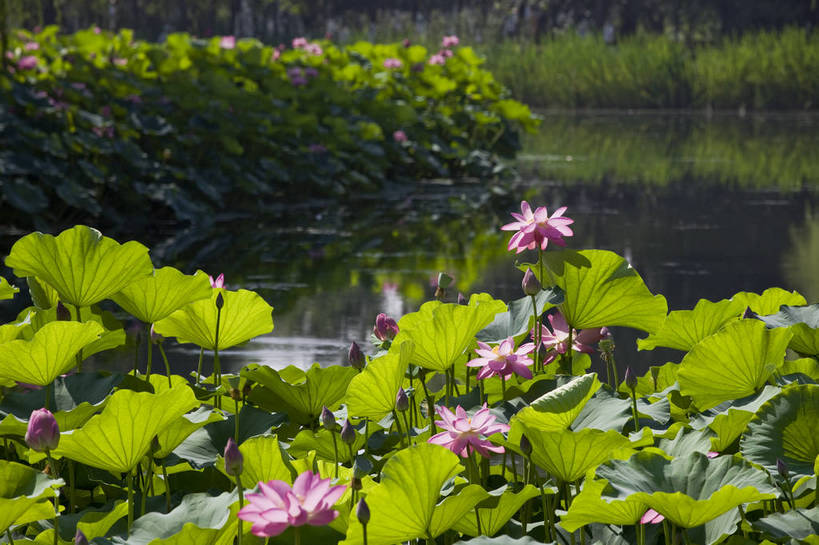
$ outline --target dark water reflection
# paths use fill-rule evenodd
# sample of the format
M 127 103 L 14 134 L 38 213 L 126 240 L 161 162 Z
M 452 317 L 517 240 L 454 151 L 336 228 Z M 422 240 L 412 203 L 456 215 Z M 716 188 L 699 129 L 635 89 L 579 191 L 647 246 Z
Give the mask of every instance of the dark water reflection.
M 519 298 L 521 273 L 514 266 L 515 256 L 504 249 L 509 235 L 498 230 L 522 199 L 547 207 L 568 206 L 576 234 L 569 242 L 572 248 L 606 248 L 627 257 L 653 292 L 665 294 L 671 309 L 691 308 L 699 298 L 721 299 L 743 290 L 758 291 L 774 286 L 798 290 L 812 302 L 819 301 L 819 199 L 816 149 L 819 142 L 819 125 L 814 118 L 766 121 L 735 118 L 607 117 L 547 117 L 543 132 L 528 141 L 521 166 L 523 178 L 505 191 L 489 192 L 478 183 L 423 184 L 416 188 L 390 187 L 381 195 L 344 203 L 273 204 L 269 215 L 255 218 L 218 218 L 213 231 L 181 233 L 157 250 L 156 262 L 226 274 L 228 285 L 257 290 L 274 308 L 275 332 L 223 354 L 223 364 L 235 369 L 252 361 L 274 366 L 342 363 L 351 340 L 367 346 L 375 315 L 382 311 L 396 317 L 416 309 L 432 296 L 431 281 L 441 270 L 457 279 L 451 296 L 485 291 L 505 300 Z M 619 363 L 645 369 L 649 364 L 679 361 L 681 354 L 673 351 L 636 352 L 634 331 L 615 330 Z M 182 346 L 170 350 L 177 369 L 194 369 L 199 350 Z M 755 170 L 744 163 L 756 160 Z M 566 161 L 567 156 L 586 159 Z

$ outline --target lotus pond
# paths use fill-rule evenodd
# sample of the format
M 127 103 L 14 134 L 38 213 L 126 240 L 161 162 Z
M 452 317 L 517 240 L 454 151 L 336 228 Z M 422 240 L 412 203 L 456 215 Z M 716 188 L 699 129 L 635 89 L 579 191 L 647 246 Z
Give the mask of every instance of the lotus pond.
M 819 308 L 797 292 L 774 287 L 757 293 L 741 291 L 718 301 L 701 300 L 687 310 L 670 311 L 666 298 L 651 291 L 625 258 L 610 250 L 574 249 L 572 210 L 533 208 L 525 200 L 503 226 L 513 237 L 500 240 L 521 289 L 512 301 L 477 292 L 454 303 L 450 276 L 439 274 L 433 299 L 395 320 L 382 314 L 375 322 L 370 348 L 351 347 L 346 365 L 273 368 L 255 363 L 223 373 L 219 353 L 274 330 L 275 310 L 253 290 L 226 288 L 224 278 L 154 266 L 147 247 L 135 241 L 122 243 L 80 225 L 53 236 L 36 232 L 18 238 L 5 261 L 15 277 L 0 282 L 4 300 L 30 293 L 33 304 L 0 328 L 0 365 L 3 450 L 0 528 L 7 542 L 66 543 L 392 543 L 817 543 L 819 448 Z M 612 341 L 609 326 L 639 330 L 641 350 L 674 349 L 680 358 L 642 373 L 617 371 L 620 348 Z M 128 357 L 129 373 L 90 365 L 94 357 L 133 341 L 113 312 L 140 321 L 146 358 Z M 177 342 L 197 347 L 205 364 L 200 372 L 173 374 L 167 350 Z M 600 373 L 588 372 L 595 351 L 606 365 Z

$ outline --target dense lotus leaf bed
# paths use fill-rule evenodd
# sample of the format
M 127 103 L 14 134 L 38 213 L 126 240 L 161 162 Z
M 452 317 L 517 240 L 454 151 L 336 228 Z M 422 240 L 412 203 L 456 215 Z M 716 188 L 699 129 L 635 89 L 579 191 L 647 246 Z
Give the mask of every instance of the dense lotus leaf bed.
M 201 39 L 182 33 L 168 35 L 161 44 L 135 40 L 130 30 L 112 33 L 95 28 L 66 35 L 49 26 L 37 33 L 22 30 L 9 33 L 6 54 L 0 61 L 0 184 L 7 213 L 17 226 L 68 225 L 80 221 L 138 232 L 132 208 L 154 209 L 143 229 L 156 229 L 156 217 L 207 225 L 216 213 L 284 212 L 274 203 L 312 198 L 343 199 L 362 193 L 377 193 L 386 183 L 409 184 L 418 179 L 475 176 L 491 180 L 505 170 L 499 159 L 515 156 L 520 130 L 533 130 L 539 122 L 526 106 L 512 99 L 471 48 L 450 40 L 437 52 L 419 45 L 358 43 L 342 47 L 327 41 L 294 40 L 292 44 L 273 47 L 252 39 L 237 40 L 230 36 Z
M 18 278 L 0 281 L 0 299 L 12 299 L 28 288 L 34 304 L 0 329 L 0 434 L 3 438 L 0 484 L 0 533 L 7 542 L 66 543 L 130 544 L 327 543 L 529 544 L 818 543 L 819 399 L 818 310 L 800 295 L 777 287 L 669 313 L 664 296 L 653 294 L 623 258 L 605 250 L 552 249 L 564 239 L 539 212 L 516 228 L 539 224 L 552 245 L 535 253 L 536 262 L 522 265 L 524 297 L 505 303 L 485 293 L 459 297 L 441 274 L 436 298 L 396 321 L 381 315 L 375 324 L 370 357 L 352 346 L 349 366 L 275 369 L 252 363 L 234 374 L 220 372 L 219 352 L 273 330 L 273 309 L 259 296 L 201 272 L 187 276 L 170 267 L 154 268 L 147 248 L 137 242 L 120 243 L 79 225 L 56 236 L 32 233 L 15 242 L 4 262 Z M 616 326 L 644 330 L 640 349 L 674 348 L 680 356 L 637 377 L 620 361 L 606 328 Z M 89 356 L 133 342 L 119 320 L 127 313 L 142 322 L 147 361 L 134 361 L 132 350 L 115 352 L 135 369 L 127 374 L 90 368 Z M 165 346 L 178 341 L 200 346 L 208 374 L 170 375 Z M 31 434 L 46 407 L 61 431 L 51 447 L 39 448 Z M 292 488 L 288 513 L 270 502 L 263 514 L 248 515 L 263 495 Z M 591 356 L 605 362 L 606 376 L 590 372 Z M 266 527 L 257 520 L 280 517 Z

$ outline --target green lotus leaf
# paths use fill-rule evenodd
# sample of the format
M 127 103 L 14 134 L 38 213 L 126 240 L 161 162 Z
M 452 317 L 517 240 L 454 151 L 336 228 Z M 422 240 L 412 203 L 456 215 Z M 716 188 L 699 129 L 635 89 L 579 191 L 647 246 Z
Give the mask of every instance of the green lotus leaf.
M 436 537 L 451 528 L 461 531 L 458 525 L 461 521 L 470 520 L 475 521 L 475 509 L 478 504 L 490 496 L 480 485 L 467 485 L 456 494 L 450 495 L 437 505 L 433 514 L 429 529 L 430 535 Z M 484 523 L 483 516 L 480 521 Z
M 289 483 L 293 483 L 293 475 L 289 464 L 287 455 L 275 435 L 253 437 L 243 442 L 239 448 L 244 458 L 243 471 L 240 478 L 244 488 L 249 489 L 254 487 L 260 482 L 267 482 L 271 480 L 280 480 Z
M 758 529 L 777 539 L 782 539 L 791 538 L 799 540 L 803 540 L 811 536 L 815 537 L 819 535 L 819 507 L 814 507 L 811 509 L 800 508 L 782 513 L 774 513 L 753 522 L 753 526 Z
M 819 355 L 819 303 L 814 305 L 797 307 L 793 306 L 782 306 L 777 313 L 766 316 L 758 317 L 771 328 L 789 327 L 793 337 L 788 347 L 803 355 Z
M 659 330 L 644 339 L 638 339 L 637 344 L 639 350 L 651 350 L 657 347 L 665 347 L 684 351 L 688 351 L 700 341 L 721 329 L 726 323 L 739 317 L 745 309 L 739 300 L 722 300 L 718 302 L 713 302 L 701 298 L 692 310 L 673 311 L 669 313 Z
M 250 401 L 260 404 L 266 408 L 279 411 L 286 411 L 292 420 L 304 424 L 310 423 L 319 416 L 323 407 L 335 408 L 344 396 L 352 379 L 358 372 L 352 367 L 333 366 L 322 369 L 319 364 L 315 364 L 305 373 L 297 368 L 292 368 L 301 372 L 303 378 L 293 384 L 281 377 L 286 374 L 286 370 L 278 371 L 264 365 L 252 364 L 243 368 L 240 375 L 257 383 L 262 387 L 255 387 L 249 397 Z
M 769 315 L 778 312 L 782 305 L 786 305 L 797 306 L 806 305 L 806 300 L 802 295 L 795 291 L 790 292 L 780 288 L 770 288 L 765 290 L 762 294 L 758 294 L 751 292 L 739 292 L 732 297 L 732 300 L 738 301 L 744 308 L 749 308 L 755 313 L 760 316 Z
M 224 421 L 224 417 L 218 412 L 206 407 L 200 407 L 195 411 L 181 416 L 156 435 L 161 448 L 153 454 L 155 458 L 160 459 L 164 458 L 177 448 L 190 435 L 197 430 L 211 423 Z M 158 377 L 165 386 L 167 390 L 167 382 L 166 377 Z
M 799 477 L 814 474 L 814 464 L 819 451 L 819 385 L 807 384 L 788 386 L 761 406 L 749 423 L 740 440 L 740 450 L 743 456 L 775 473 L 778 458 L 785 461 L 792 475 Z
M 351 460 L 350 448 L 339 439 L 338 431 L 334 432 L 324 429 L 319 429 L 317 432 L 307 429 L 299 432 L 293 440 L 287 452 L 295 458 L 300 458 L 307 455 L 311 451 L 315 451 L 318 458 L 329 461 L 334 461 L 335 457 L 335 452 L 333 444 L 333 436 L 335 433 L 339 462 L 347 462 Z M 352 445 L 354 454 L 364 447 L 365 437 L 363 433 L 358 433 L 355 440 Z
M 677 377 L 679 369 L 679 363 L 668 362 L 660 366 L 651 366 L 646 374 L 639 377 L 635 391 L 636 395 L 642 397 L 644 396 L 655 397 L 651 394 L 658 394 L 677 384 Z M 623 380 L 618 387 L 618 391 L 629 396 L 631 395 L 631 391 Z
M 20 338 L 30 338 L 33 333 L 30 314 L 28 312 L 23 318 L 16 321 L 0 325 L 0 345 Z
M 19 288 L 11 285 L 4 277 L 0 277 L 0 300 L 4 300 L 11 299 L 19 292 Z
M 0 533 L 4 533 L 9 527 L 25 516 L 28 510 L 33 508 L 38 503 L 46 501 L 55 496 L 55 490 L 65 483 L 60 479 L 51 479 L 41 472 L 31 467 L 17 463 L 4 460 L 0 460 Z M 50 513 L 52 517 L 55 513 L 52 506 Z
M 490 492 L 491 496 L 477 505 L 481 528 L 481 534 L 489 536 L 493 536 L 498 533 L 515 513 L 517 513 L 528 500 L 540 496 L 540 491 L 532 485 L 527 485 L 517 493 L 507 487 Z M 463 517 L 453 526 L 457 531 L 472 536 L 478 536 L 477 519 L 474 515 Z
M 96 306 L 82 307 L 80 311 L 80 322 L 95 322 L 102 326 L 104 330 L 98 339 L 83 347 L 81 353 L 83 360 L 97 353 L 119 347 L 126 343 L 127 337 L 122 324 L 111 312 L 101 310 Z M 30 311 L 29 318 L 32 330 L 32 334 L 48 323 L 58 321 L 56 307 L 47 309 Z M 26 336 L 28 332 L 24 331 L 21 335 Z
M 59 301 L 59 295 L 55 289 L 48 284 L 32 276 L 25 278 L 29 288 L 29 292 L 35 307 L 39 310 L 45 310 L 55 307 Z
M 583 526 L 594 523 L 622 525 L 631 525 L 638 522 L 647 509 L 646 505 L 639 501 L 629 498 L 622 500 L 613 499 L 603 500 L 602 495 L 608 487 L 610 495 L 613 491 L 605 480 L 591 479 L 586 479 L 580 493 L 574 497 L 567 513 L 560 517 L 560 525 L 569 532 L 574 532 Z
M 780 387 L 766 385 L 760 393 L 745 398 L 724 403 L 697 416 L 691 423 L 694 427 L 701 427 L 705 425 L 716 433 L 717 437 L 711 437 L 711 450 L 721 452 L 733 444 L 744 430 L 756 411 L 767 401 L 779 393 Z
M 371 518 L 367 526 L 368 545 L 387 545 L 418 538 L 432 539 L 432 524 L 441 489 L 445 483 L 463 470 L 457 455 L 438 445 L 426 443 L 400 450 L 388 460 L 381 472 L 381 481 L 369 491 L 366 498 L 371 512 Z M 340 543 L 347 545 L 363 545 L 362 526 L 355 516 L 351 516 L 346 539 Z
M 387 354 L 371 360 L 364 370 L 352 378 L 347 389 L 345 399 L 349 415 L 377 420 L 390 413 L 395 408 L 396 396 L 404 380 L 404 376 L 413 352 L 413 343 L 405 341 L 399 345 L 393 343 Z
M 474 341 L 476 334 L 493 321 L 496 314 L 506 311 L 506 305 L 502 301 L 496 300 L 485 294 L 472 294 L 468 305 L 431 301 L 423 304 L 419 311 L 407 314 L 398 321 L 400 331 L 393 342 L 398 345 L 407 340 L 411 340 L 415 346 L 412 363 L 436 371 L 446 371 L 462 356 Z
M 175 311 L 192 302 L 208 298 L 214 293 L 206 274 L 200 271 L 193 275 L 186 275 L 171 266 L 153 270 L 153 274 L 136 280 L 111 298 L 126 311 L 144 323 L 152 324 L 169 316 Z
M 0 377 L 12 380 L 44 386 L 48 385 L 56 378 L 76 365 L 75 355 L 84 347 L 96 340 L 104 330 L 100 325 L 94 322 L 51 322 L 36 332 L 30 341 L 19 339 L 0 345 Z
M 784 376 L 792 374 L 801 373 L 819 383 L 819 360 L 812 358 L 801 358 L 796 360 L 786 360 L 779 369 L 779 373 Z
M 127 541 L 128 545 L 168 544 L 191 545 L 214 545 L 218 543 L 231 544 L 236 534 L 238 503 L 237 492 L 224 492 L 215 497 L 203 493 L 187 494 L 178 506 L 169 513 L 148 513 L 138 518 L 134 523 Z M 220 540 L 220 536 L 225 536 L 225 540 Z
M 516 417 L 524 425 L 543 431 L 556 431 L 568 429 L 588 401 L 601 386 L 595 373 L 590 373 L 574 379 L 551 391 L 531 402 L 530 406 L 519 412 Z
M 105 536 L 117 521 L 126 517 L 128 509 L 128 502 L 121 500 L 104 505 L 100 508 L 88 508 L 84 509 L 78 520 L 74 523 L 71 516 L 63 516 L 58 519 L 60 531 L 60 536 L 67 538 L 73 534 L 72 525 L 83 532 L 89 542 L 98 537 Z
M 477 333 L 476 338 L 481 341 L 488 343 L 497 343 L 511 336 L 516 338 L 527 334 L 533 328 L 533 313 L 532 298 L 528 296 L 512 301 L 508 305 L 508 311 L 497 314 L 492 322 Z M 536 297 L 536 307 L 539 315 L 564 301 L 564 293 L 558 288 L 554 287 L 545 290 L 541 290 Z
M 608 481 L 612 492 L 602 496 L 605 501 L 630 499 L 641 502 L 665 516 L 671 522 L 679 527 L 690 528 L 702 525 L 743 504 L 777 497 L 778 492 L 766 473 L 737 458 L 726 455 L 709 460 L 705 454 L 697 452 L 670 460 L 659 454 L 643 450 L 627 460 L 612 460 L 596 468 L 597 477 Z
M 678 374 L 681 395 L 689 395 L 699 410 L 709 409 L 725 401 L 746 397 L 760 390 L 778 366 L 782 364 L 791 333 L 785 329 L 768 330 L 759 320 L 742 320 L 731 324 L 697 344 L 682 360 Z
M 131 241 L 121 244 L 90 227 L 78 225 L 55 236 L 35 232 L 21 238 L 14 244 L 5 262 L 18 277 L 34 276 L 54 288 L 63 302 L 79 307 L 85 307 L 110 297 L 141 277 L 151 274 L 153 266 L 148 255 L 148 248 L 137 242 Z
M 584 404 L 583 408 L 571 424 L 571 429 L 576 430 L 587 428 L 622 431 L 627 425 L 633 423 L 632 406 L 631 398 L 619 398 L 608 389 L 602 389 L 597 391 L 595 395 Z M 670 404 L 666 396 L 658 401 L 652 403 L 644 398 L 637 398 L 637 405 L 638 417 L 641 421 L 645 418 L 663 425 L 667 424 L 670 419 Z
M 454 545 L 543 545 L 543 541 L 534 539 L 528 536 L 515 539 L 507 535 L 503 535 L 495 537 L 481 536 L 465 541 L 458 540 Z M 545 545 L 557 545 L 558 542 L 550 542 Z
M 209 350 L 215 350 L 215 335 L 217 315 L 216 299 L 221 292 L 224 303 L 219 320 L 218 350 L 223 350 L 247 341 L 257 336 L 273 331 L 272 307 L 254 292 L 246 290 L 231 291 L 224 289 L 213 289 L 210 299 L 201 299 L 189 304 L 154 324 L 155 332 L 167 337 L 175 337 L 179 343 L 192 343 Z
M 613 430 L 605 431 L 587 428 L 577 431 L 564 430 L 554 431 L 544 431 L 524 425 L 516 415 L 511 421 L 512 427 L 509 436 L 510 441 L 524 433 L 534 447 L 531 456 L 535 464 L 563 482 L 572 482 L 585 475 L 587 471 L 614 456 L 629 456 L 633 447 L 642 446 L 641 443 L 632 443 L 628 438 Z M 653 438 L 649 438 L 648 443 L 653 443 Z
M 693 452 L 698 452 L 707 454 L 711 449 L 711 442 L 713 434 L 709 429 L 699 430 L 684 427 L 679 429 L 673 438 L 663 438 L 659 440 L 657 447 L 670 457 L 680 457 L 688 455 Z
M 607 326 L 626 326 L 649 332 L 658 331 L 668 312 L 666 299 L 661 295 L 652 295 L 639 275 L 624 258 L 610 251 L 598 250 L 562 250 L 557 252 L 546 252 L 545 259 L 551 276 L 539 280 L 546 285 L 557 284 L 565 293 L 565 301 L 559 306 L 568 322 L 576 329 L 596 328 Z M 534 266 L 533 271 L 538 272 Z
M 192 390 L 186 386 L 171 389 L 159 394 L 119 390 L 112 395 L 102 413 L 95 416 L 80 429 L 62 434 L 59 446 L 54 453 L 93 467 L 106 470 L 116 474 L 130 472 L 149 451 L 153 437 L 159 434 L 181 416 L 199 405 Z

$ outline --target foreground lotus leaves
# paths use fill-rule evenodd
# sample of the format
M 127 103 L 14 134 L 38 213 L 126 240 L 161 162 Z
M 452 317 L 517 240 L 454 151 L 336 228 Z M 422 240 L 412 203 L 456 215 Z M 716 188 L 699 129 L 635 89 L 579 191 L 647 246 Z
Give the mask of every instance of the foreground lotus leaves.
M 803 355 L 819 355 L 819 303 L 814 305 L 798 307 L 792 306 L 782 306 L 778 313 L 760 317 L 770 328 L 788 327 L 794 335 L 789 347 Z
M 212 289 L 206 273 L 199 271 L 193 276 L 185 275 L 173 267 L 164 267 L 159 269 L 155 269 L 152 275 L 140 278 L 112 297 L 115 302 L 126 311 L 144 323 L 152 324 L 168 316 L 177 310 L 192 302 L 210 297 L 212 293 Z
M 760 316 L 769 315 L 775 313 L 780 309 L 782 305 L 799 306 L 807 304 L 804 296 L 795 291 L 788 291 L 781 288 L 773 287 L 765 290 L 760 294 L 749 292 L 740 292 L 734 295 L 732 299 L 740 302 L 743 307 L 749 308 L 755 313 Z
M 603 499 L 625 500 L 629 499 L 641 502 L 660 513 L 677 526 L 687 528 L 699 526 L 742 504 L 777 497 L 777 490 L 766 473 L 734 457 L 726 456 L 710 459 L 704 454 L 696 452 L 670 460 L 659 454 L 643 450 L 627 460 L 613 460 L 601 465 L 596 471 L 597 477 L 608 481 L 612 491 L 611 495 L 604 492 Z
M 13 524 L 22 523 L 21 519 L 38 504 L 55 496 L 55 490 L 64 484 L 61 479 L 52 479 L 28 466 L 0 459 L 0 533 L 4 533 Z M 46 508 L 51 517 L 55 514 L 52 506 Z
M 489 325 L 477 333 L 477 339 L 487 343 L 498 343 L 510 337 L 518 337 L 528 333 L 533 327 L 533 306 L 531 297 L 527 296 L 508 303 L 508 311 L 499 313 Z M 555 287 L 542 290 L 536 295 L 536 305 L 538 313 L 542 313 L 563 302 L 564 294 L 560 288 Z
M 819 452 L 819 384 L 790 385 L 761 406 L 749 423 L 740 440 L 740 450 L 747 459 L 763 466 L 772 473 L 776 474 L 778 458 L 785 461 L 790 472 L 797 477 L 814 475 L 814 464 Z
M 530 499 L 540 496 L 540 491 L 532 485 L 527 485 L 519 491 L 515 492 L 507 487 L 500 490 L 493 491 L 489 497 L 476 506 L 480 517 L 482 535 L 492 536 L 499 532 L 514 514 Z M 466 516 L 461 518 L 455 526 L 458 531 L 473 536 L 479 535 L 476 516 Z
M 731 324 L 697 344 L 682 360 L 678 374 L 681 395 L 689 395 L 699 410 L 709 409 L 725 401 L 746 397 L 760 390 L 778 366 L 782 364 L 791 333 L 784 329 L 767 330 L 763 323 L 757 320 L 743 320 Z
M 551 275 L 540 279 L 544 286 L 552 285 L 551 278 L 565 293 L 565 300 L 559 307 L 571 326 L 578 329 L 595 328 L 606 326 L 626 326 L 653 333 L 660 328 L 668 310 L 665 296 L 651 294 L 640 276 L 624 258 L 610 251 L 598 250 L 563 250 L 558 252 L 546 252 L 545 257 Z M 537 266 L 532 266 L 533 271 L 537 272 Z
M 798 509 L 782 513 L 774 513 L 754 522 L 752 526 L 767 532 L 777 538 L 782 539 L 791 538 L 800 540 L 813 539 L 808 543 L 819 543 L 819 505 L 810 509 Z
M 19 292 L 19 288 L 11 285 L 4 277 L 0 277 L 0 301 L 4 300 L 11 299 Z
M 660 346 L 684 351 L 688 351 L 701 340 L 716 332 L 727 323 L 733 319 L 738 319 L 745 309 L 738 300 L 722 300 L 718 302 L 713 302 L 701 298 L 692 310 L 671 311 L 659 330 L 644 339 L 637 339 L 638 350 L 650 350 Z
M 97 322 L 50 322 L 37 331 L 30 341 L 19 339 L 0 345 L 0 377 L 41 386 L 45 386 L 53 382 L 56 378 L 76 365 L 75 355 L 84 347 L 96 340 L 104 330 Z
M 379 419 L 395 409 L 396 396 L 404 380 L 404 376 L 413 352 L 413 344 L 409 341 L 404 341 L 399 345 L 393 344 L 391 350 L 385 355 L 371 361 L 362 372 L 353 377 L 349 384 L 345 399 L 349 414 L 364 418 Z
M 574 532 L 579 528 L 588 524 L 597 523 L 623 525 L 635 524 L 640 519 L 647 509 L 644 503 L 631 498 L 620 500 L 608 498 L 604 500 L 602 496 L 605 490 L 610 497 L 613 491 L 605 480 L 587 478 L 584 482 L 582 490 L 573 500 L 567 513 L 560 518 L 561 526 L 569 532 Z
M 60 300 L 78 307 L 88 306 L 108 298 L 123 289 L 136 279 L 151 274 L 153 266 L 148 255 L 148 248 L 137 242 L 131 241 L 121 244 L 86 226 L 77 226 L 62 232 L 56 237 L 38 232 L 27 235 L 16 242 L 5 262 L 18 277 L 34 276 L 50 285 L 59 293 Z
M 244 487 L 248 489 L 253 488 L 259 482 L 267 482 L 271 480 L 281 480 L 291 484 L 294 480 L 287 462 L 287 456 L 283 451 L 277 437 L 273 436 L 261 436 L 253 437 L 243 442 L 239 447 L 244 459 L 244 468 L 240 478 Z
M 461 357 L 473 342 L 477 333 L 492 322 L 496 314 L 508 310 L 504 302 L 493 299 L 489 294 L 472 294 L 468 305 L 462 305 L 432 301 L 423 304 L 419 311 L 405 315 L 397 322 L 400 330 L 393 343 L 399 344 L 410 339 L 415 347 L 412 363 L 436 371 L 445 371 L 454 365 L 457 359 Z
M 530 407 L 519 412 L 516 417 L 524 424 L 542 431 L 556 431 L 567 429 L 581 412 L 584 406 L 600 387 L 596 374 L 590 373 L 574 379 L 531 402 Z
M 59 446 L 55 453 L 76 461 L 117 474 L 131 471 L 149 451 L 152 439 L 181 416 L 199 405 L 191 389 L 185 386 L 170 389 L 160 394 L 119 390 L 112 395 L 102 413 L 94 417 L 79 430 L 62 434 Z
M 367 530 L 369 545 L 387 545 L 418 538 L 432 538 L 431 525 L 443 484 L 464 469 L 456 455 L 440 446 L 426 443 L 401 450 L 390 459 L 383 468 L 381 482 L 368 492 L 367 501 L 372 515 Z M 351 515 L 347 536 L 341 543 L 348 545 L 363 544 L 362 526 L 355 517 Z
M 212 289 L 211 298 L 198 300 L 174 312 L 169 316 L 155 323 L 155 331 L 166 337 L 175 337 L 179 343 L 192 343 L 209 350 L 217 348 L 215 339 L 217 315 L 216 299 L 221 292 L 224 302 L 219 321 L 218 349 L 223 350 L 247 341 L 257 336 L 269 333 L 273 330 L 272 307 L 254 292 L 246 290 L 231 291 L 224 289 Z

